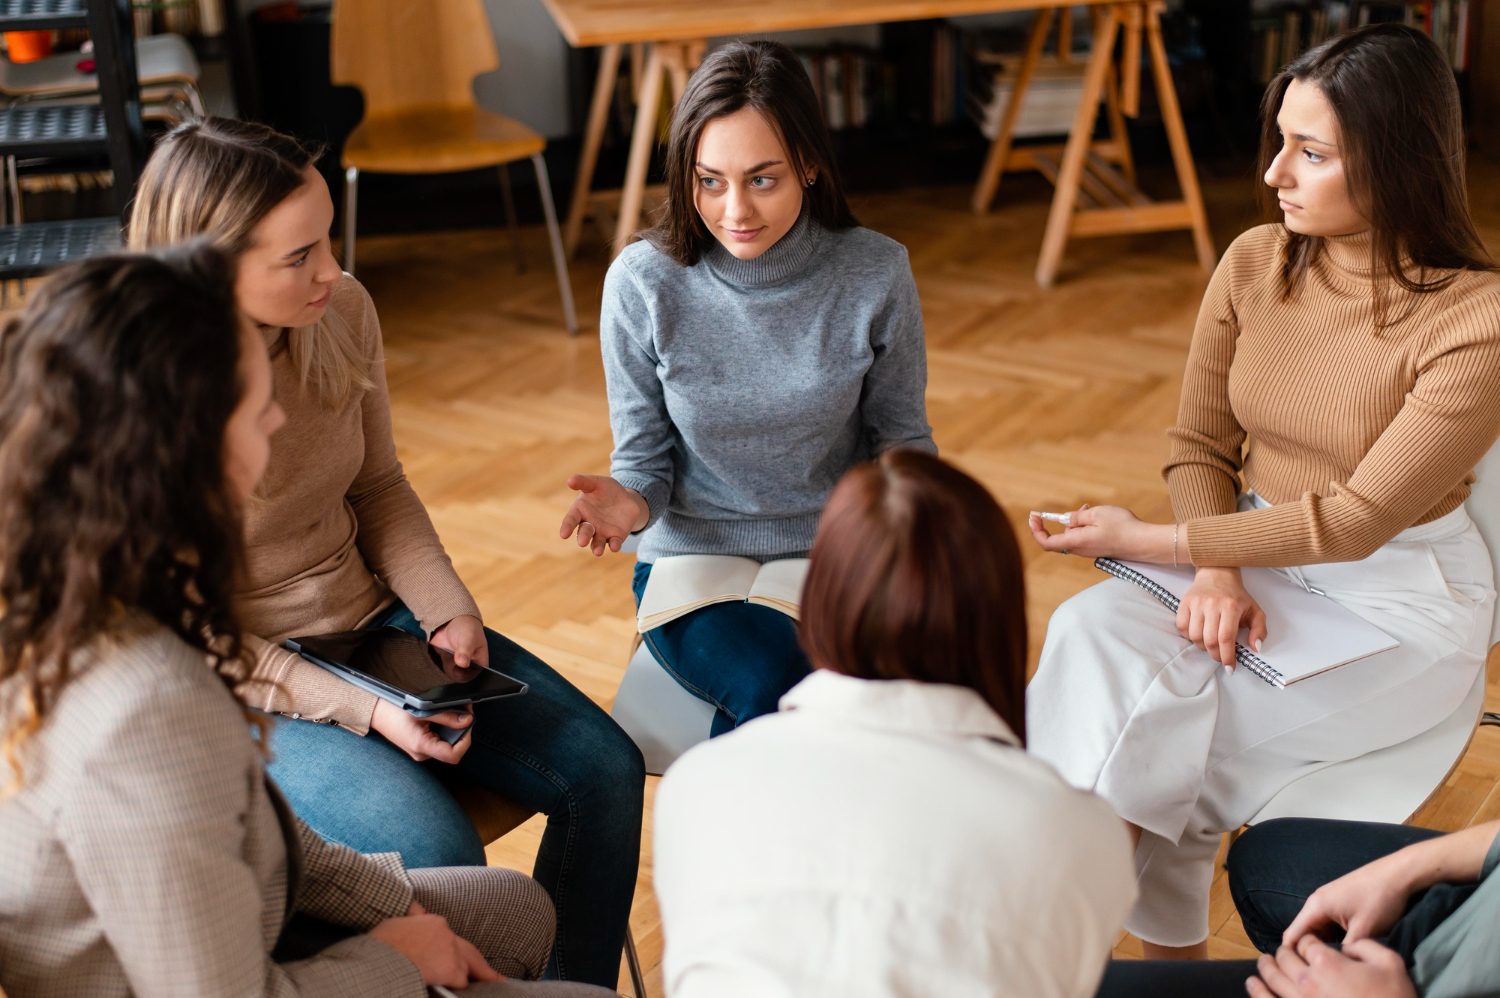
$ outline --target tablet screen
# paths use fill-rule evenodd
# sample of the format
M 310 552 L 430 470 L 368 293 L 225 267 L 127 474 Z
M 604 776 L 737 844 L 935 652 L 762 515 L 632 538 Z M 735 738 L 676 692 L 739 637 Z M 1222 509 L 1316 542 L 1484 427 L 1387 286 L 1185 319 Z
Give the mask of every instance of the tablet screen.
M 399 628 L 384 627 L 366 630 L 336 633 L 293 639 L 302 651 L 312 656 L 363 674 L 378 683 L 426 702 L 443 703 L 465 700 L 481 700 L 520 692 L 522 684 L 508 676 L 479 665 L 459 667 L 449 652 Z

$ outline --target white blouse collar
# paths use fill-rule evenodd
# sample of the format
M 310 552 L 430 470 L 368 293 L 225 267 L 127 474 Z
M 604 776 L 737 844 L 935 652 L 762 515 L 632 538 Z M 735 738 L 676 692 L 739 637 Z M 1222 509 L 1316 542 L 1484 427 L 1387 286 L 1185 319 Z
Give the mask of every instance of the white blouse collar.
M 965 687 L 908 680 L 863 680 L 819 668 L 780 698 L 779 710 L 826 716 L 862 726 L 919 734 L 986 737 L 1019 747 L 1019 739 L 978 693 Z

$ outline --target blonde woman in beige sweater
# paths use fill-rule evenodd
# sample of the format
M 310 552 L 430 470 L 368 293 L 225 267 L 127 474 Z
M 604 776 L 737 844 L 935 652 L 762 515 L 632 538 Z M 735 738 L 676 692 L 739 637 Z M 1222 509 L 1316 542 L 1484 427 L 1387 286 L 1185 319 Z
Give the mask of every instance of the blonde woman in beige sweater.
M 1166 475 L 1177 523 L 1147 524 L 1120 507 L 1083 507 L 1065 531 L 1050 536 L 1033 513 L 1032 532 L 1046 550 L 1198 567 L 1176 621 L 1146 593 L 1124 582 L 1108 581 L 1069 599 L 1054 615 L 1028 699 L 1029 747 L 1071 781 L 1108 799 L 1136 835 L 1141 897 L 1127 924 L 1155 958 L 1206 954 L 1208 891 L 1220 832 L 1240 826 L 1282 788 L 1304 773 L 1411 738 L 1452 714 L 1482 669 L 1496 595 L 1489 555 L 1463 506 L 1475 466 L 1500 431 L 1500 279 L 1472 224 L 1465 194 L 1459 101 L 1450 68 L 1428 36 L 1403 26 L 1381 25 L 1343 35 L 1303 55 L 1278 76 L 1267 93 L 1263 162 L 1284 222 L 1250 230 L 1232 244 L 1209 285 L 1195 331 Z M 1268 565 L 1324 593 L 1401 641 L 1398 648 L 1279 690 L 1233 666 L 1235 637 L 1243 625 L 1255 646 L 1275 627 L 1245 590 L 1239 570 Z
M 240 695 L 276 717 L 269 771 L 300 816 L 324 837 L 362 852 L 398 852 L 409 867 L 484 865 L 483 843 L 443 783 L 448 771 L 549 816 L 533 875 L 551 894 L 559 925 L 550 970 L 554 976 L 614 987 L 638 866 L 644 774 L 640 751 L 601 709 L 538 658 L 482 624 L 479 609 L 453 567 L 395 452 L 379 321 L 366 289 L 339 268 L 330 250 L 333 201 L 311 153 L 291 138 L 255 123 L 209 118 L 183 124 L 160 140 L 140 182 L 128 232 L 132 247 L 145 248 L 207 235 L 240 257 L 235 293 L 240 308 L 261 327 L 271 352 L 277 400 L 288 416 L 245 517 L 246 567 L 236 602 L 256 669 Z M 470 732 L 450 746 L 419 720 L 280 647 L 285 638 L 384 625 L 401 627 L 453 652 L 456 661 L 488 664 L 529 684 L 529 695 L 478 705 L 471 715 L 449 712 L 428 720 Z

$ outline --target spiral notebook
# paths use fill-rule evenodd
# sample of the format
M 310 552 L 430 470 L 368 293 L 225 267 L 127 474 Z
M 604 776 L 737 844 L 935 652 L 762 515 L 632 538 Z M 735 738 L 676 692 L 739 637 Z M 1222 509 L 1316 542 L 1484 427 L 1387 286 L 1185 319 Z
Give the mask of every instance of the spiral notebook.
M 1259 568 L 1242 569 L 1244 587 L 1267 614 L 1267 635 L 1258 654 L 1239 642 L 1236 647 L 1236 664 L 1277 689 L 1399 646 L 1398 641 L 1353 612 L 1321 594 L 1306 589 L 1274 570 Z M 1144 589 L 1175 614 L 1195 575 L 1193 567 L 1178 568 L 1098 558 L 1094 565 L 1107 573 Z M 1248 640 L 1245 629 L 1240 630 L 1241 642 Z

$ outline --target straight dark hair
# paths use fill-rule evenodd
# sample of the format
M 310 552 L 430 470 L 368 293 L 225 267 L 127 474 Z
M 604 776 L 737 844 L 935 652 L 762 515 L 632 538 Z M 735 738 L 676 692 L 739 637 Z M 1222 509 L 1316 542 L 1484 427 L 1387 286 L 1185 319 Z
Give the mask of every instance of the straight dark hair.
M 802 603 L 800 641 L 814 665 L 868 680 L 908 679 L 961 686 L 976 691 L 1025 745 L 1025 696 L 1027 629 L 1022 561 L 1015 536 L 1001 508 L 981 484 L 933 455 L 899 448 L 848 472 L 830 496 L 815 540 Z
M 41 725 L 69 680 L 73 654 L 96 640 L 139 629 L 129 610 L 152 618 L 222 668 L 238 662 L 242 641 L 230 598 L 241 557 L 240 513 L 226 482 L 223 447 L 227 424 L 242 395 L 239 328 L 232 262 L 205 245 L 160 253 L 106 256 L 64 267 L 48 279 L 0 335 L 0 689 L 9 691 L 0 709 L 4 754 L 19 778 L 19 748 Z M 227 686 L 244 677 L 220 672 Z
M 665 162 L 667 197 L 657 212 L 652 228 L 642 233 L 644 239 L 685 267 L 695 265 L 714 239 L 695 208 L 696 160 L 701 133 L 708 122 L 749 108 L 762 115 L 782 139 L 801 187 L 811 218 L 828 231 L 842 231 L 859 225 L 845 198 L 821 104 L 800 59 L 785 45 L 769 41 L 734 42 L 712 52 L 692 75 L 673 113 Z M 816 168 L 817 182 L 807 187 L 807 177 Z
M 1260 169 L 1263 176 L 1283 146 L 1277 119 L 1286 91 L 1293 80 L 1318 87 L 1333 108 L 1339 128 L 1339 140 L 1351 200 L 1371 225 L 1377 323 L 1393 322 L 1387 298 L 1390 284 L 1417 295 L 1449 287 L 1461 270 L 1494 270 L 1495 263 L 1480 239 L 1470 213 L 1465 182 L 1465 148 L 1459 94 L 1451 68 L 1438 46 L 1424 32 L 1387 22 L 1339 35 L 1302 55 L 1275 76 L 1264 97 Z M 1283 298 L 1291 299 L 1323 249 L 1323 238 L 1288 232 L 1282 271 Z M 1261 195 L 1270 210 L 1276 206 L 1276 193 L 1263 184 Z

